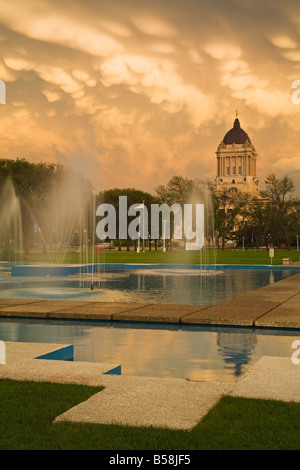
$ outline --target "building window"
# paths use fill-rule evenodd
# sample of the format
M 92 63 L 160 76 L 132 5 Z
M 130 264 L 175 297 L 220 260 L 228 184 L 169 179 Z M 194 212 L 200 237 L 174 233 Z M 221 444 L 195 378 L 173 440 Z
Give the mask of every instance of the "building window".
M 230 175 L 230 167 L 227 167 L 227 175 Z
M 236 167 L 233 167 L 233 173 L 235 176 L 236 172 Z
M 242 166 L 239 166 L 239 175 L 243 174 L 242 173 Z

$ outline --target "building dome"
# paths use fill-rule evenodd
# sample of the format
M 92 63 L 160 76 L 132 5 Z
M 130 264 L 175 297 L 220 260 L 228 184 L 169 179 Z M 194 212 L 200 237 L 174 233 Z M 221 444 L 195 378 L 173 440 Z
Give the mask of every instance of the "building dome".
M 234 122 L 234 126 L 232 129 L 228 131 L 224 137 L 223 142 L 225 145 L 240 144 L 244 144 L 248 140 L 250 144 L 252 142 L 251 141 L 247 133 L 240 127 L 240 123 L 238 118 L 236 118 Z

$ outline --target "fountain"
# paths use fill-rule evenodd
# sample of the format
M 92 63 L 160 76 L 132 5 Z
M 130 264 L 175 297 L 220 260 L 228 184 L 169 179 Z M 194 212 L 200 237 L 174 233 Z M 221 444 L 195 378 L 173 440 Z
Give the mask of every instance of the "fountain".
M 16 195 L 13 183 L 9 178 L 5 183 L 0 196 L 0 250 L 2 260 L 10 263 L 12 276 L 63 277 L 76 274 L 79 287 L 89 288 L 100 287 L 100 279 L 102 262 L 98 254 L 98 273 L 95 273 L 95 198 L 81 177 L 70 172 L 54 184 L 51 192 L 44 199 L 42 203 L 29 205 L 27 201 L 21 199 L 29 215 L 31 255 L 36 258 L 38 252 L 45 262 L 29 264 L 23 262 L 24 246 L 22 235 L 22 222 L 20 202 Z
M 204 243 L 203 247 L 199 252 L 199 263 L 202 274 L 210 270 L 212 265 L 214 268 L 216 264 L 216 248 L 215 231 L 214 220 L 215 216 L 214 211 L 214 204 L 212 194 L 208 184 L 205 182 L 200 181 L 195 187 L 192 194 L 191 198 L 191 202 L 193 205 L 198 204 L 204 204 Z
M 34 247 L 40 247 L 44 256 L 47 255 L 48 262 L 29 264 L 19 263 L 12 267 L 12 276 L 66 277 L 72 275 L 75 282 L 75 274 L 80 287 L 88 288 L 100 287 L 105 269 L 104 254 L 100 255 L 95 253 L 96 222 L 95 217 L 96 212 L 95 197 L 91 192 L 80 176 L 70 172 L 55 183 L 52 190 L 38 207 L 27 207 L 34 229 Z M 189 265 L 153 266 L 151 270 L 146 270 L 150 274 L 170 274 L 207 276 L 222 273 L 216 269 L 216 245 L 214 235 L 214 212 L 212 196 L 210 189 L 206 183 L 198 182 L 187 204 L 193 211 L 200 203 L 204 208 L 204 227 L 198 227 L 197 218 L 193 212 L 193 223 L 191 228 L 197 239 L 202 237 L 194 230 L 204 230 L 204 243 L 202 248 L 199 252 L 199 264 L 193 266 Z M 12 213 L 10 207 L 5 207 L 6 212 Z M 11 192 L 13 187 L 10 182 Z M 159 272 L 154 269 L 159 268 Z
M 0 261 L 2 265 L 21 264 L 23 263 L 23 248 L 22 225 L 22 221 L 20 203 L 19 199 L 16 195 L 12 180 L 8 178 L 1 189 L 0 194 Z
M 195 266 L 171 265 L 148 265 L 141 272 L 136 271 L 145 267 L 139 264 L 122 266 L 116 273 L 116 265 L 105 265 L 105 254 L 95 254 L 96 222 L 95 217 L 96 213 L 95 198 L 80 176 L 71 172 L 56 180 L 51 192 L 47 192 L 42 201 L 29 204 L 21 199 L 27 213 L 24 217 L 31 230 L 30 235 L 31 256 L 38 258 L 39 262 L 25 264 L 21 258 L 16 259 L 16 254 L 23 254 L 21 234 L 22 223 L 20 205 L 11 179 L 5 184 L 1 206 L 1 226 L 6 228 L 6 233 L 2 235 L 2 240 L 7 240 L 6 245 L 17 247 L 14 251 L 15 258 L 11 270 L 12 277 L 11 286 L 18 297 L 45 298 L 82 298 L 86 296 L 94 298 L 117 298 L 112 293 L 111 287 L 116 286 L 126 278 L 138 279 L 146 274 L 158 275 L 161 279 L 164 275 L 195 276 L 210 276 L 221 272 L 208 265 L 209 255 L 214 252 L 212 203 L 209 189 L 206 185 L 198 186 L 189 205 L 203 204 L 205 217 L 205 242 L 200 254 L 199 264 Z M 2 295 L 11 295 L 12 291 L 6 293 L 6 284 L 2 283 Z M 109 289 L 102 289 L 104 285 Z
M 190 264 L 182 265 L 175 264 L 171 265 L 158 266 L 151 269 L 147 270 L 147 274 L 157 275 L 161 274 L 170 276 L 172 275 L 195 276 L 211 276 L 224 273 L 216 267 L 216 263 L 217 253 L 215 236 L 214 217 L 214 203 L 210 187 L 206 182 L 199 181 L 194 186 L 192 193 L 186 205 L 192 206 L 192 223 L 189 230 L 195 235 L 195 241 L 204 239 L 202 249 L 197 248 L 197 242 L 190 240 L 184 239 L 182 243 L 187 250 L 196 248 L 199 252 L 199 263 L 195 265 Z M 197 225 L 196 208 L 203 204 L 204 218 L 204 227 Z M 176 226 L 174 230 L 176 233 Z

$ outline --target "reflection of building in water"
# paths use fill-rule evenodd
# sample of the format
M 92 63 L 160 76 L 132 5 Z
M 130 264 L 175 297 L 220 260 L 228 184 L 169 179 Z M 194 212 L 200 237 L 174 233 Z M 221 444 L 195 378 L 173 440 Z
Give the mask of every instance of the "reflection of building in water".
M 251 360 L 251 355 L 256 347 L 257 341 L 256 335 L 254 331 L 249 330 L 242 333 L 234 332 L 224 332 L 218 333 L 217 338 L 217 345 L 219 346 L 219 350 L 222 356 L 227 368 L 233 369 L 236 377 L 240 376 L 242 373 L 243 366 L 247 365 Z

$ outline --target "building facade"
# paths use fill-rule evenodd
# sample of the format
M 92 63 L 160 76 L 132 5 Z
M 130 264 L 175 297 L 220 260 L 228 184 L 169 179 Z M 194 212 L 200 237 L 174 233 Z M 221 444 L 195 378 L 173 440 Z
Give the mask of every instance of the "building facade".
M 220 143 L 216 152 L 217 158 L 217 175 L 216 182 L 217 190 L 226 189 L 233 191 L 238 190 L 242 192 L 247 192 L 253 196 L 258 195 L 260 191 L 256 174 L 256 168 L 257 154 L 253 145 L 248 135 L 240 126 L 240 122 L 237 113 L 233 128 L 228 131 Z

